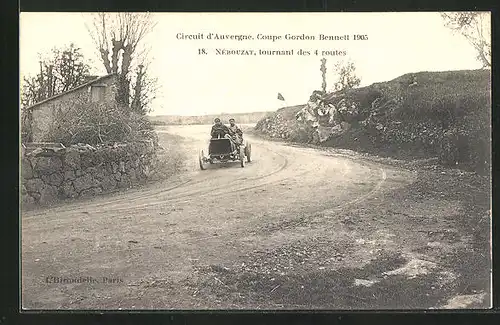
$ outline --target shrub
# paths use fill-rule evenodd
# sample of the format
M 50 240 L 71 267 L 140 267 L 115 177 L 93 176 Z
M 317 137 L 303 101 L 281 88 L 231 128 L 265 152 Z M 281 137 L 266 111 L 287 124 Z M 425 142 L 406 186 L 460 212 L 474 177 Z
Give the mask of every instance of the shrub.
M 326 98 L 340 110 L 340 101 L 343 100 L 349 105 L 354 102 L 357 114 L 344 114 L 331 123 L 328 117 L 319 118 L 320 125 L 327 126 L 338 124 L 342 121 L 348 122 L 351 127 L 339 133 L 332 130 L 331 136 L 322 144 L 326 146 L 334 146 L 359 150 L 380 154 L 385 153 L 405 158 L 439 157 L 443 164 L 474 170 L 478 172 L 489 172 L 491 161 L 491 72 L 487 70 L 473 70 L 469 71 L 423 72 L 404 75 L 388 82 L 376 83 L 369 86 L 336 93 Z M 294 115 L 301 108 L 291 107 L 276 112 L 285 117 L 285 122 L 277 120 L 275 116 L 267 117 L 265 122 L 261 121 L 266 130 L 276 129 L 278 123 L 291 128 L 290 137 L 293 141 L 306 142 L 310 140 L 310 131 L 305 125 L 297 126 Z
M 77 102 L 71 108 L 64 104 L 55 108 L 54 112 L 55 116 L 54 121 L 49 130 L 47 140 L 54 142 L 60 142 L 66 145 L 81 143 L 96 144 L 114 142 L 131 142 L 143 140 L 155 140 L 156 136 L 151 123 L 145 116 L 131 111 L 114 103 L 99 103 Z

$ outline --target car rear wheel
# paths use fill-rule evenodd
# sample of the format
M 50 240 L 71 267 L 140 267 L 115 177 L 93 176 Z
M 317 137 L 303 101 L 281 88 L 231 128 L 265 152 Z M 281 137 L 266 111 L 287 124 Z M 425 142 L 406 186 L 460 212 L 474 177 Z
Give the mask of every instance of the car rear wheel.
M 248 144 L 245 147 L 247 162 L 251 162 L 251 144 L 246 143 Z

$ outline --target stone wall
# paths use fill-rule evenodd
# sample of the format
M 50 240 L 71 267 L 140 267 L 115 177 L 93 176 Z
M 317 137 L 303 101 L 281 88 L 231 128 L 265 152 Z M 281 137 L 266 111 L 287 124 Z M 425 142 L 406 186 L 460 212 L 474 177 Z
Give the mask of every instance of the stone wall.
M 105 145 L 97 147 L 81 144 L 58 150 L 37 149 L 30 153 L 24 155 L 21 159 L 21 201 L 23 206 L 38 205 L 46 205 L 56 201 L 68 198 L 88 197 L 116 190 L 122 188 L 129 188 L 146 181 L 153 175 L 157 162 L 156 149 L 153 142 L 136 142 L 138 143 Z

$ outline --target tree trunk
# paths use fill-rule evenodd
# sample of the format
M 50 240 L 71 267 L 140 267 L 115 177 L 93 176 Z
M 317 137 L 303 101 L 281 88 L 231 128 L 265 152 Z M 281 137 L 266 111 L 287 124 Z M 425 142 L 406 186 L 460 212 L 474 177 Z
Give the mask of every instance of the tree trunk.
M 41 60 L 40 63 L 40 70 L 39 83 L 40 87 L 38 93 L 38 97 L 36 101 L 37 102 L 42 100 L 46 98 L 46 85 L 44 79 L 43 64 Z
M 118 86 L 116 98 L 117 102 L 121 105 L 127 107 L 129 107 L 129 94 L 130 96 L 129 87 L 129 81 L 127 77 L 120 74 L 118 77 Z
M 121 73 L 125 76 L 128 74 L 132 58 L 132 55 L 133 53 L 131 44 L 127 44 L 123 49 L 124 51 L 122 57 L 122 62 Z
M 113 46 L 112 49 L 112 72 L 114 73 L 118 73 L 118 65 L 119 51 L 122 49 L 123 45 L 123 41 L 119 40 L 118 41 L 113 38 L 112 41 Z M 123 70 L 121 73 L 123 74 Z
M 134 95 L 132 105 L 132 109 L 138 112 L 140 112 L 142 108 L 141 94 L 142 92 L 142 81 L 143 73 L 144 75 L 142 64 L 140 67 L 139 65 L 139 70 L 134 88 Z
M 323 93 L 326 93 L 326 85 L 327 87 L 326 80 L 326 59 L 324 58 L 320 61 L 322 62 L 320 70 L 321 70 L 322 74 L 322 89 Z
M 103 48 L 100 49 L 101 57 L 102 59 L 105 67 L 108 74 L 110 74 L 113 72 L 112 69 L 109 58 L 109 52 L 107 49 Z

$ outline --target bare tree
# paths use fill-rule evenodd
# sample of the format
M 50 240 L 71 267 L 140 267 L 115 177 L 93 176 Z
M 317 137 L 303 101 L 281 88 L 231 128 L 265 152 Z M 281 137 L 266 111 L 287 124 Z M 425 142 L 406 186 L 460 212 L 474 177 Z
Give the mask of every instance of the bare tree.
M 130 74 L 133 61 L 144 54 L 144 48 L 141 48 L 142 42 L 145 36 L 153 29 L 155 25 L 149 13 L 96 13 L 92 18 L 90 23 L 86 24 L 88 30 L 95 44 L 105 68 L 108 74 L 115 73 L 119 76 L 119 85 L 117 101 L 122 104 L 129 106 L 130 94 Z
M 445 26 L 449 28 L 455 33 L 459 33 L 465 37 L 469 43 L 473 46 L 477 53 L 477 60 L 481 62 L 484 68 L 491 67 L 491 20 L 490 13 L 486 12 L 454 12 L 452 13 L 441 13 L 441 17 L 443 18 Z

